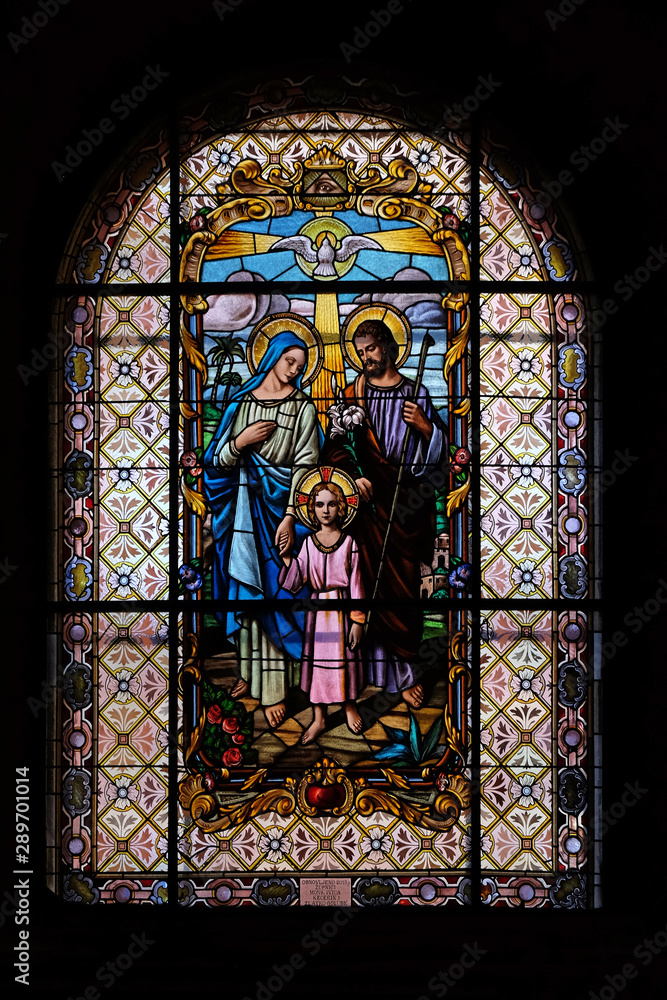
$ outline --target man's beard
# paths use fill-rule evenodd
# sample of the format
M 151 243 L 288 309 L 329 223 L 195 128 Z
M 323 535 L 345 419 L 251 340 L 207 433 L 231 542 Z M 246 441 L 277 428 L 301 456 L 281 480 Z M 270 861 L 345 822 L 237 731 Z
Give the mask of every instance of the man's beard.
M 388 357 L 385 351 L 379 360 L 368 360 L 363 362 L 363 372 L 365 376 L 376 377 L 381 376 L 386 372 L 388 365 Z

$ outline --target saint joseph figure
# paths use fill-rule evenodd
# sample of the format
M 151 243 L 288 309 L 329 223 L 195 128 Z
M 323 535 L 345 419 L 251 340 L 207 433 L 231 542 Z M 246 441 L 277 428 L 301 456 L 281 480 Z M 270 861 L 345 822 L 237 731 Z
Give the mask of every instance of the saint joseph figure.
M 425 693 L 416 678 L 417 657 L 423 629 L 423 615 L 418 605 L 421 577 L 420 561 L 431 565 L 436 535 L 434 498 L 425 499 L 416 511 L 408 505 L 426 472 L 447 459 L 446 429 L 423 385 L 414 399 L 414 383 L 402 376 L 395 363 L 400 351 L 389 327 L 381 320 L 366 320 L 357 327 L 352 340 L 361 364 L 361 374 L 342 391 L 347 404 L 361 407 L 366 418 L 354 432 L 358 463 L 354 459 L 343 437 L 329 434 L 322 461 L 342 469 L 356 481 L 361 500 L 359 512 L 350 530 L 358 545 L 363 588 L 367 595 L 373 595 L 378 572 L 380 576 L 376 597 L 381 601 L 394 602 L 394 607 L 373 607 L 364 648 L 365 682 L 399 693 L 412 708 L 420 708 Z M 410 428 L 407 453 L 397 506 L 402 516 L 394 517 L 382 568 L 379 561 L 389 520 L 406 429 Z
M 293 505 L 295 486 L 306 471 L 317 465 L 321 439 L 315 404 L 300 388 L 309 348 L 296 334 L 286 331 L 273 336 L 255 375 L 230 399 L 204 458 L 204 484 L 212 515 L 212 534 L 214 542 L 213 595 L 219 601 L 258 600 L 257 610 L 231 610 L 218 615 L 237 647 L 239 678 L 231 693 L 236 698 L 248 693 L 259 700 L 272 727 L 284 721 L 287 688 L 298 683 L 298 665 L 302 652 L 305 612 L 269 609 L 264 602 L 286 595 L 277 580 L 283 565 L 281 556 L 303 541 L 307 529 L 296 522 Z

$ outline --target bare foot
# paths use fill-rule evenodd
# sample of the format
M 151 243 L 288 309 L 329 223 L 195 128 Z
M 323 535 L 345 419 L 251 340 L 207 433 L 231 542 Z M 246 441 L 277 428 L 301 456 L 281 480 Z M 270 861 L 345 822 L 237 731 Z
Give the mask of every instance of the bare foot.
M 363 725 L 363 721 L 354 702 L 345 702 L 345 709 L 348 727 L 353 733 L 358 734 L 362 731 Z
M 231 690 L 231 696 L 234 698 L 243 698 L 247 694 L 249 687 L 247 681 L 242 678 L 239 678 Z
M 416 684 L 400 692 L 404 701 L 414 709 L 419 709 L 422 704 L 424 696 L 424 692 L 421 684 Z
M 271 706 L 264 707 L 264 712 L 270 726 L 273 728 L 277 727 L 285 718 L 286 710 L 284 701 Z
M 303 745 L 307 745 L 315 740 L 325 728 L 325 719 L 323 713 L 318 714 L 316 713 L 312 723 L 304 732 L 301 738 L 301 742 Z

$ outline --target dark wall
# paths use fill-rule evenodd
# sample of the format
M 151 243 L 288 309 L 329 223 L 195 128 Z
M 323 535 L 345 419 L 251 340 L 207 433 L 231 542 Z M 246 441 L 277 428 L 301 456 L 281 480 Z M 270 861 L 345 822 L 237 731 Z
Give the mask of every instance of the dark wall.
M 205 0 L 95 4 L 69 0 L 24 45 L 10 40 L 40 8 L 36 0 L 6 3 L 0 62 L 4 86 L 0 274 L 4 288 L 2 495 L 4 502 L 0 597 L 8 618 L 5 627 L 6 796 L 12 792 L 15 766 L 31 765 L 34 777 L 32 803 L 34 863 L 41 864 L 43 809 L 41 796 L 44 712 L 32 713 L 25 698 L 39 697 L 45 662 L 43 628 L 46 551 L 46 373 L 24 382 L 18 369 L 47 340 L 51 286 L 65 242 L 89 191 L 124 146 L 167 109 L 167 103 L 228 81 L 325 72 L 333 76 L 386 78 L 447 104 L 472 92 L 480 75 L 501 83 L 483 108 L 489 121 L 535 159 L 552 181 L 566 168 L 574 175 L 562 197 L 586 247 L 601 296 L 619 305 L 603 326 L 604 468 L 625 454 L 627 469 L 604 494 L 606 634 L 624 633 L 604 668 L 605 803 L 616 803 L 628 784 L 644 789 L 637 803 L 604 836 L 604 908 L 597 913 L 541 912 L 467 914 L 452 910 L 405 909 L 359 915 L 279 991 L 281 996 L 350 994 L 436 996 L 428 980 L 457 960 L 466 942 L 486 951 L 480 962 L 451 991 L 458 997 L 509 997 L 521 982 L 532 999 L 619 989 L 622 966 L 631 961 L 639 973 L 627 983 L 627 997 L 660 997 L 667 959 L 657 954 L 645 966 L 632 949 L 667 926 L 664 866 L 664 612 L 645 614 L 641 629 L 623 619 L 654 596 L 667 572 L 664 520 L 665 471 L 664 266 L 628 296 L 613 286 L 667 244 L 664 194 L 665 18 L 638 6 L 604 0 L 564 1 L 545 10 L 540 2 L 445 4 L 407 0 L 385 29 L 347 63 L 340 49 L 383 3 L 230 1 L 222 19 Z M 223 910 L 170 914 L 145 907 L 81 909 L 55 902 L 34 883 L 32 897 L 33 996 L 46 987 L 54 998 L 82 995 L 99 967 L 126 949 L 133 932 L 156 941 L 115 986 L 118 990 L 171 993 L 184 990 L 254 997 L 274 964 L 285 965 L 305 934 L 325 921 L 314 910 L 273 915 Z M 126 118 L 77 169 L 59 182 L 51 166 L 86 129 L 94 128 L 120 94 L 140 82 L 148 64 L 169 72 L 168 81 Z M 600 135 L 608 118 L 620 122 L 618 139 L 584 169 L 570 163 L 571 154 Z M 8 919 L 0 929 L 9 951 L 16 944 L 18 929 Z M 0 892 L 12 886 L 13 855 L 7 852 Z M 6 798 L 9 834 L 12 830 L 11 798 Z

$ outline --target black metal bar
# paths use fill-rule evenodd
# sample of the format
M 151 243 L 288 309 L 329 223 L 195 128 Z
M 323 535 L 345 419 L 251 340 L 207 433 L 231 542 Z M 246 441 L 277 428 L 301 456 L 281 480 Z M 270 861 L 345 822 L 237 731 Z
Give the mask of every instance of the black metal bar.
M 170 365 L 169 389 L 170 405 L 169 438 L 169 594 L 177 593 L 179 577 L 178 572 L 180 554 L 179 515 L 179 401 L 180 320 L 178 286 L 176 282 L 180 254 L 179 235 L 180 214 L 179 209 L 180 194 L 179 131 L 178 113 L 174 101 L 169 124 L 170 136 L 170 267 L 173 280 L 170 285 L 169 351 Z M 178 769 L 179 762 L 178 739 L 178 683 L 179 663 L 177 642 L 179 619 L 178 603 L 172 599 L 168 603 L 169 665 L 168 818 L 168 905 L 173 908 L 178 906 Z
M 480 207 L 481 125 L 476 115 L 471 123 L 470 194 L 471 243 L 470 335 L 471 403 L 470 436 L 471 440 L 470 483 L 470 558 L 476 582 L 472 610 L 468 615 L 469 627 L 469 646 L 471 677 L 471 772 L 472 794 L 470 825 L 471 901 L 473 910 L 481 908 L 481 765 L 480 710 L 481 683 L 480 676 L 481 559 L 480 498 L 481 460 L 480 383 L 480 338 L 479 301 L 481 292 L 480 273 Z

